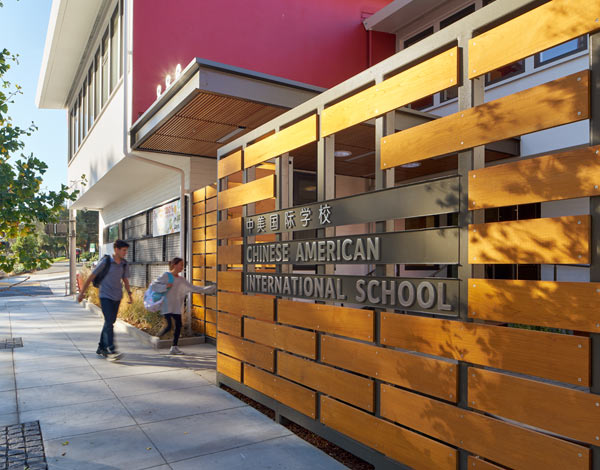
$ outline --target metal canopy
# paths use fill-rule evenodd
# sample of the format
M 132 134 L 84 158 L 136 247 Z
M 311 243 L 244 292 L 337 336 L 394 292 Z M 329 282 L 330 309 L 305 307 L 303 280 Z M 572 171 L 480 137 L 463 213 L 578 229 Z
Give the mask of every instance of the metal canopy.
M 181 75 L 132 126 L 130 133 L 132 149 L 175 154 L 215 157 L 220 146 L 254 129 L 322 92 L 322 88 L 197 58 L 188 65 Z

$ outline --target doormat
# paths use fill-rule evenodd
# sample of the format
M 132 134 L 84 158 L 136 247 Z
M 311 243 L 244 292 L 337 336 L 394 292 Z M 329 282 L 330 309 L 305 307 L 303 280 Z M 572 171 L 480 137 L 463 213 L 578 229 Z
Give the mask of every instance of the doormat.
M 39 421 L 26 423 L 13 425 L 5 427 L 0 427 L 0 470 L 48 470 Z

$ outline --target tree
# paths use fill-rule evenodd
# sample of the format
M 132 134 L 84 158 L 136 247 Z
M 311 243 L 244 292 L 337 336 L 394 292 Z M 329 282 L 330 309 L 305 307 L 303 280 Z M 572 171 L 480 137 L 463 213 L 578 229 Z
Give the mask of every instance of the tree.
M 14 103 L 14 97 L 22 92 L 21 87 L 6 80 L 5 76 L 12 63 L 18 64 L 18 56 L 10 53 L 7 49 L 1 49 L 0 54 L 0 258 L 0 270 L 11 272 L 19 257 L 20 247 L 13 250 L 7 241 L 21 238 L 34 233 L 37 222 L 48 223 L 55 222 L 63 205 L 67 200 L 74 201 L 79 191 L 72 191 L 63 183 L 59 191 L 45 191 L 41 190 L 42 178 L 48 167 L 46 163 L 30 154 L 27 156 L 20 152 L 24 147 L 23 136 L 30 136 L 37 128 L 33 122 L 25 128 L 14 125 L 8 113 L 8 105 Z M 39 255 L 40 250 L 28 257 L 27 264 L 42 268 L 49 265 L 48 259 Z M 13 158 L 19 152 L 19 158 Z M 21 243 L 25 246 L 29 241 Z

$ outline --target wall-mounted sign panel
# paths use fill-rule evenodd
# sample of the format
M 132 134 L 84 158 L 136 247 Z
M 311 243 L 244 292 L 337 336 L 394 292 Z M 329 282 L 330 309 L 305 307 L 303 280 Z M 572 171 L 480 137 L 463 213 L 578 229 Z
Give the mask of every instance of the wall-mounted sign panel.
M 458 311 L 459 279 L 435 278 L 397 278 L 296 274 L 244 273 L 243 290 L 247 293 L 256 293 L 305 299 L 340 302 L 375 307 L 456 316 Z
M 336 226 L 441 214 L 459 212 L 459 177 L 444 178 L 352 196 L 252 216 L 244 218 L 244 235 L 248 236 L 316 229 Z
M 286 264 L 309 265 L 329 263 L 342 264 L 392 264 L 396 263 L 417 264 L 458 264 L 459 260 L 458 246 L 459 229 L 455 227 L 436 229 L 429 229 L 353 236 L 333 237 L 327 239 L 287 241 L 244 245 L 244 264 Z
M 181 218 L 180 201 L 178 200 L 154 209 L 152 213 L 152 221 L 153 225 L 152 232 L 152 236 L 158 236 L 170 234 L 178 232 L 181 230 Z

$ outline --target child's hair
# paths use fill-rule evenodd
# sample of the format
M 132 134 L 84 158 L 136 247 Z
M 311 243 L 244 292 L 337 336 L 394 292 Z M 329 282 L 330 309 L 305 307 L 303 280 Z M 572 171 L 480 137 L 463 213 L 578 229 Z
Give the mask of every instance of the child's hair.
M 169 269 L 173 269 L 174 266 L 183 261 L 183 259 L 179 257 L 174 257 L 173 259 L 169 261 L 168 266 L 169 264 Z
M 126 247 L 128 248 L 129 246 L 130 245 L 126 242 L 122 240 L 119 239 L 114 242 L 113 247 L 116 249 L 118 249 Z

